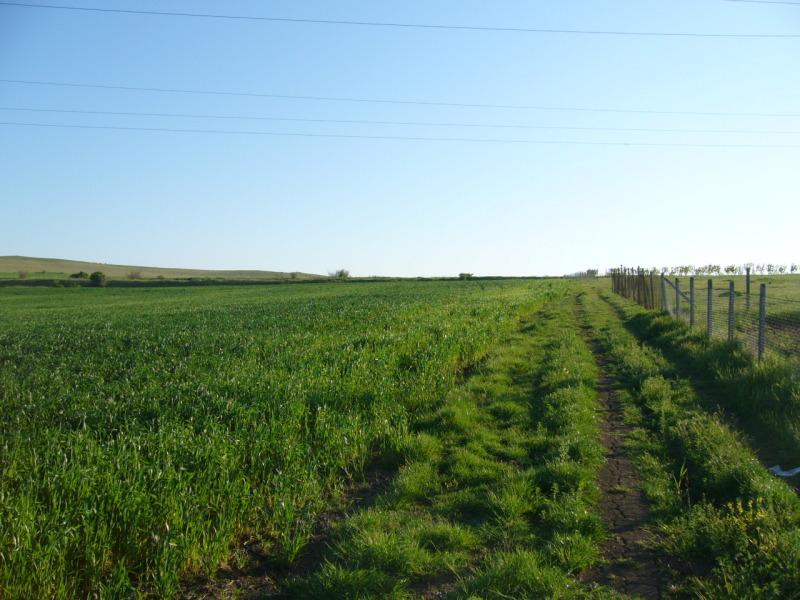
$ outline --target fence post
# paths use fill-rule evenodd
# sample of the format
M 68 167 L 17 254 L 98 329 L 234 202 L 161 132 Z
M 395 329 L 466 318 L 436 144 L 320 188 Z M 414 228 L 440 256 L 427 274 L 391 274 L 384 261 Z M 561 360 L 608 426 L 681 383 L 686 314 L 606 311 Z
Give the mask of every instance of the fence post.
M 656 310 L 655 295 L 655 282 L 654 275 L 652 272 L 650 275 L 650 285 L 651 305 L 647 307 L 652 310 Z
M 679 280 L 676 276 L 675 281 L 675 294 L 676 298 L 675 305 L 675 316 L 679 321 L 681 317 L 680 312 L 680 306 L 681 294 L 679 284 Z
M 712 338 L 713 330 L 713 280 L 709 278 L 708 283 L 708 290 L 707 313 L 707 335 L 710 340 Z
M 734 337 L 734 307 L 735 309 L 734 301 L 735 303 L 734 281 L 730 281 L 729 288 L 729 295 L 728 318 L 728 341 L 733 343 Z
M 762 283 L 760 286 L 759 313 L 759 324 L 758 347 L 758 358 L 759 362 L 763 360 L 764 350 L 765 350 L 766 332 L 766 284 Z
M 695 284 L 694 277 L 690 277 L 690 328 L 695 328 L 696 314 L 695 289 Z
M 746 311 L 749 312 L 750 310 L 750 294 L 751 290 L 750 271 L 750 267 L 746 267 Z
M 666 279 L 662 272 L 661 279 L 662 303 L 662 311 L 669 313 L 668 306 L 668 301 L 666 287 Z

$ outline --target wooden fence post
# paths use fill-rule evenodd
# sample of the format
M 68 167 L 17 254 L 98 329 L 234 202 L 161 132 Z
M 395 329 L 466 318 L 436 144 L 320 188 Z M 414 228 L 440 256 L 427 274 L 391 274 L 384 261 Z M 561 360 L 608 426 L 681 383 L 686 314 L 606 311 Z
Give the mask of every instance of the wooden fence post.
M 746 267 L 746 305 L 745 307 L 748 314 L 750 310 L 750 296 L 751 290 L 750 271 L 750 267 Z
M 713 333 L 713 280 L 709 278 L 708 283 L 708 289 L 707 312 L 707 337 L 710 339 Z
M 766 284 L 762 283 L 760 286 L 759 313 L 759 324 L 758 347 L 758 358 L 759 362 L 762 361 L 765 349 L 766 333 Z
M 734 312 L 735 292 L 734 281 L 730 281 L 729 288 L 729 295 L 728 318 L 728 341 L 733 343 L 734 337 Z
M 651 273 L 650 280 L 651 302 L 650 309 L 655 310 L 656 308 L 656 303 L 655 296 L 656 298 L 655 289 L 655 280 L 654 275 L 655 274 Z

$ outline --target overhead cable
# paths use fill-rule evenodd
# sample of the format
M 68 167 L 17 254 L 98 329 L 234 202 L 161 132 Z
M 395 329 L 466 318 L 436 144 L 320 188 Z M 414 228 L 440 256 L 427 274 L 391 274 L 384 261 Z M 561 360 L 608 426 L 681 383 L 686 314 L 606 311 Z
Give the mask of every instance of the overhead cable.
M 682 133 L 717 134 L 787 134 L 800 135 L 800 131 L 776 130 L 689 129 L 624 127 L 602 127 L 507 124 L 439 122 L 421 121 L 399 121 L 377 120 L 309 118 L 228 115 L 214 115 L 191 113 L 176 113 L 58 109 L 9 107 L 0 107 L 0 111 L 9 111 L 64 114 L 114 116 L 125 116 L 171 118 L 184 118 L 284 122 L 373 125 L 477 128 L 553 130 L 586 131 L 625 132 Z
M 106 126 L 94 125 L 55 124 L 16 122 L 0 122 L 0 125 L 7 126 L 101 130 L 210 134 L 320 138 L 356 139 L 379 140 L 482 143 L 503 144 L 613 146 L 679 147 L 710 148 L 763 148 L 800 149 L 800 144 L 727 144 L 663 143 L 634 142 L 580 141 L 526 140 L 487 138 L 461 138 L 372 135 L 273 132 L 230 130 L 184 129 L 147 127 Z
M 734 2 L 748 3 L 759 4 L 774 4 L 789 5 L 800 6 L 800 2 L 796 2 L 773 0 L 725 0 L 723 1 Z
M 678 115 L 707 116 L 766 117 L 800 117 L 800 113 L 768 113 L 705 111 L 675 111 L 631 109 L 574 107 L 535 105 L 521 105 L 447 102 L 346 97 L 297 95 L 186 89 L 128 86 L 9 79 L 0 79 L 0 83 L 67 87 L 96 89 L 169 93 L 281 99 L 296 99 L 305 100 L 425 106 L 492 109 L 531 110 L 577 112 Z
M 475 26 L 465 25 L 421 24 L 410 23 L 294 18 L 178 12 L 102 8 L 61 5 L 29 4 L 25 3 L 0 1 L 0 5 L 31 8 L 104 13 L 214 19 L 277 22 L 307 24 L 339 25 L 415 29 L 523 33 L 624 36 L 668 37 L 723 38 L 782 38 L 787 39 L 800 38 L 800 34 L 759 34 L 673 32 L 651 32 L 604 30 L 585 30 L 534 28 Z

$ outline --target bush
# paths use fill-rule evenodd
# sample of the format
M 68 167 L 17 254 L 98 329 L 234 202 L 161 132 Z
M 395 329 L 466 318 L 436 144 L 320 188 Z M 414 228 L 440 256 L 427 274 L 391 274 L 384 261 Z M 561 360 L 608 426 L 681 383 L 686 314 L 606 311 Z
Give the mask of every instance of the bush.
M 94 286 L 99 287 L 103 287 L 107 284 L 105 273 L 98 271 L 92 273 L 89 277 L 89 279 Z
M 472 278 L 474 274 L 470 273 L 460 273 L 459 275 L 459 279 L 462 280 L 467 280 Z
M 89 279 L 89 274 L 85 272 L 81 271 L 77 273 L 71 274 L 69 277 L 73 279 Z

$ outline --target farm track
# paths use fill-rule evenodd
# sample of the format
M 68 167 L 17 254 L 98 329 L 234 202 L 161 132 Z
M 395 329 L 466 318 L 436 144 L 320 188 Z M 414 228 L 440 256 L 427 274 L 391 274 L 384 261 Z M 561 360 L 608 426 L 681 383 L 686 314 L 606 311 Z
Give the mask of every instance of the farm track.
M 619 598 L 612 590 L 577 581 L 577 575 L 595 562 L 603 536 L 602 521 L 593 506 L 599 492 L 596 475 L 603 458 L 596 415 L 597 366 L 575 320 L 572 298 L 565 296 L 525 319 L 509 344 L 503 345 L 429 414 L 420 415 L 414 449 L 409 458 L 365 506 L 353 506 L 337 514 L 315 545 L 321 552 L 306 548 L 312 555 L 280 579 L 274 578 L 274 587 L 240 591 L 239 598 L 412 598 L 416 600 L 532 597 Z M 226 589 L 224 595 L 189 596 L 214 600 L 231 597 Z
M 660 565 L 664 558 L 651 549 L 652 536 L 645 527 L 651 522 L 649 504 L 640 488 L 640 480 L 625 449 L 624 438 L 629 429 L 622 423 L 621 408 L 607 372 L 607 362 L 596 341 L 591 338 L 585 310 L 578 300 L 576 304 L 576 316 L 594 356 L 599 369 L 598 385 L 599 401 L 602 412 L 601 431 L 601 442 L 605 449 L 604 462 L 599 475 L 602 495 L 597 504 L 610 536 L 603 548 L 603 556 L 606 562 L 584 574 L 584 580 L 607 586 L 623 594 L 636 596 L 645 600 L 656 600 L 662 598 L 664 583 Z
M 661 572 L 665 559 L 650 548 L 651 536 L 646 527 L 650 520 L 649 504 L 640 489 L 640 482 L 623 444 L 627 429 L 622 422 L 621 409 L 607 371 L 607 362 L 596 341 L 591 338 L 586 314 L 579 302 L 567 299 L 564 304 L 573 304 L 575 310 L 567 317 L 576 325 L 590 351 L 598 370 L 596 391 L 603 418 L 599 426 L 600 441 L 603 447 L 604 464 L 599 472 L 600 498 L 597 507 L 610 535 L 601 550 L 602 564 L 585 571 L 581 579 L 588 587 L 586 594 L 593 597 L 592 587 L 608 588 L 621 595 L 647 600 L 662 599 L 665 582 Z M 394 484 L 392 480 L 396 474 L 382 472 L 347 492 L 341 507 L 329 510 L 320 515 L 309 543 L 299 560 L 292 567 L 280 568 L 270 563 L 266 555 L 249 554 L 250 568 L 221 570 L 214 582 L 194 587 L 180 597 L 186 600 L 208 600 L 286 598 L 294 597 L 290 587 L 292 581 L 318 577 L 325 561 L 332 559 L 331 550 L 336 544 L 336 530 L 346 526 L 348 520 L 379 506 Z M 461 597 L 458 592 L 474 575 L 476 564 L 466 569 L 439 574 L 413 584 L 406 588 L 412 597 L 421 600 Z M 479 563 L 498 549 L 491 543 L 476 555 Z M 423 502 L 414 511 L 428 511 L 428 502 Z

